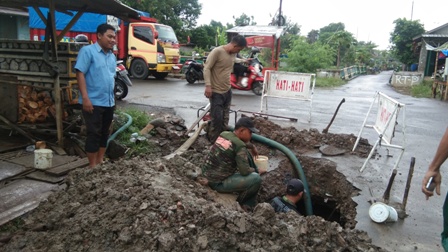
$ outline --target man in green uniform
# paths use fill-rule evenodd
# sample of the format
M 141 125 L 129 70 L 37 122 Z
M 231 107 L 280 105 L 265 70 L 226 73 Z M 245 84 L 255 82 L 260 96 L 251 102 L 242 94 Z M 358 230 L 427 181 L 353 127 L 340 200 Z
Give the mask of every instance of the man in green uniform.
M 286 189 L 286 194 L 282 197 L 277 196 L 272 200 L 270 204 L 274 208 L 275 212 L 281 212 L 285 213 L 290 211 L 294 211 L 299 214 L 301 214 L 300 213 L 297 208 L 297 202 L 302 198 L 304 191 L 304 186 L 301 180 L 294 178 L 288 182 Z
M 251 138 L 252 134 L 258 132 L 251 119 L 247 117 L 243 117 L 238 120 L 235 126 L 234 132 L 227 131 L 223 131 L 212 146 L 202 167 L 202 174 L 204 178 L 201 183 L 206 184 L 216 191 L 222 193 L 233 193 L 235 192 L 239 194 L 237 200 L 242 207 L 246 210 L 255 207 L 256 203 L 256 196 L 261 185 L 261 176 L 255 171 L 256 166 L 251 167 L 250 163 L 253 163 L 252 156 L 248 149 L 248 145 Z M 253 146 L 252 153 L 258 155 L 256 150 Z

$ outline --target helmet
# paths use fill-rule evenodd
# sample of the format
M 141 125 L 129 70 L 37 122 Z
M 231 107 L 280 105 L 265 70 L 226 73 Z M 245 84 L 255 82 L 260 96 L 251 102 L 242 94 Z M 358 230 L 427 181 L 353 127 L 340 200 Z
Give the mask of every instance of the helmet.
M 88 43 L 88 37 L 86 35 L 82 34 L 79 34 L 75 36 L 74 41 L 77 42 L 84 42 Z

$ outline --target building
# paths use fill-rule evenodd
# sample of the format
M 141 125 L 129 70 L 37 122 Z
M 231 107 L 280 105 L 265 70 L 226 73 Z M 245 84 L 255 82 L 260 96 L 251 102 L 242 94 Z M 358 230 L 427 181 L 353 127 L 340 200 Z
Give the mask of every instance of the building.
M 10 39 L 29 40 L 30 35 L 29 34 L 29 26 L 28 9 L 20 9 L 4 7 L 0 7 L 0 38 L 6 39 Z
M 445 60 L 446 56 L 440 55 L 440 52 L 434 51 L 434 47 L 435 48 L 439 47 L 448 41 L 448 23 L 445 24 L 427 32 L 423 34 L 413 38 L 414 52 L 419 54 L 418 71 L 424 73 L 424 76 L 430 76 L 434 73 L 436 62 L 436 56 L 438 56 L 438 68 L 440 68 L 445 64 Z

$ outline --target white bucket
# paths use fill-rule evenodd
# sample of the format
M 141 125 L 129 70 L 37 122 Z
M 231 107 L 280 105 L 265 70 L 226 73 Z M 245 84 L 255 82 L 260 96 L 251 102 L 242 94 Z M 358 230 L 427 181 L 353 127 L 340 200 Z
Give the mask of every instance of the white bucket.
M 396 222 L 398 219 L 398 214 L 396 210 L 392 207 L 380 202 L 375 202 L 377 203 L 372 204 L 369 209 L 369 215 L 372 220 L 377 223 L 392 222 Z
M 52 162 L 53 154 L 52 150 L 48 149 L 36 149 L 34 152 L 34 167 L 40 169 L 44 169 L 51 168 L 52 166 Z
M 258 168 L 259 173 L 261 174 L 267 172 L 268 164 L 268 158 L 267 156 L 259 155 L 254 161 Z

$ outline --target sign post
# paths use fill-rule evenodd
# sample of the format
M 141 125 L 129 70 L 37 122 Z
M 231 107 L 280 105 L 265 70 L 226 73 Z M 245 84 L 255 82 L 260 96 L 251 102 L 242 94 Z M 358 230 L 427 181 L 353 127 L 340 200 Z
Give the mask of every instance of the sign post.
M 312 98 L 314 91 L 316 76 L 315 74 L 298 73 L 274 71 L 268 70 L 265 74 L 265 80 L 264 80 L 260 111 L 263 112 L 263 106 L 264 98 L 266 98 L 265 109 L 267 112 L 268 106 L 267 97 L 273 97 L 286 99 L 301 100 L 310 102 L 309 116 L 309 123 L 311 120 L 312 102 Z
M 397 168 L 405 149 L 405 114 L 405 105 L 396 101 L 385 94 L 377 92 L 366 116 L 363 123 L 354 146 L 352 151 L 355 151 L 361 137 L 364 127 L 372 128 L 378 133 L 378 138 L 363 165 L 360 170 L 361 173 L 365 168 L 369 159 L 371 158 L 374 152 L 378 145 L 388 148 L 400 149 L 400 153 L 398 158 L 394 166 L 394 170 Z M 395 145 L 391 144 L 392 139 L 395 134 L 395 128 L 397 124 L 398 115 L 403 108 L 403 124 L 402 128 L 403 140 L 403 145 Z M 375 102 L 377 102 L 378 109 L 375 118 L 375 125 L 368 125 L 366 124 L 370 114 Z

